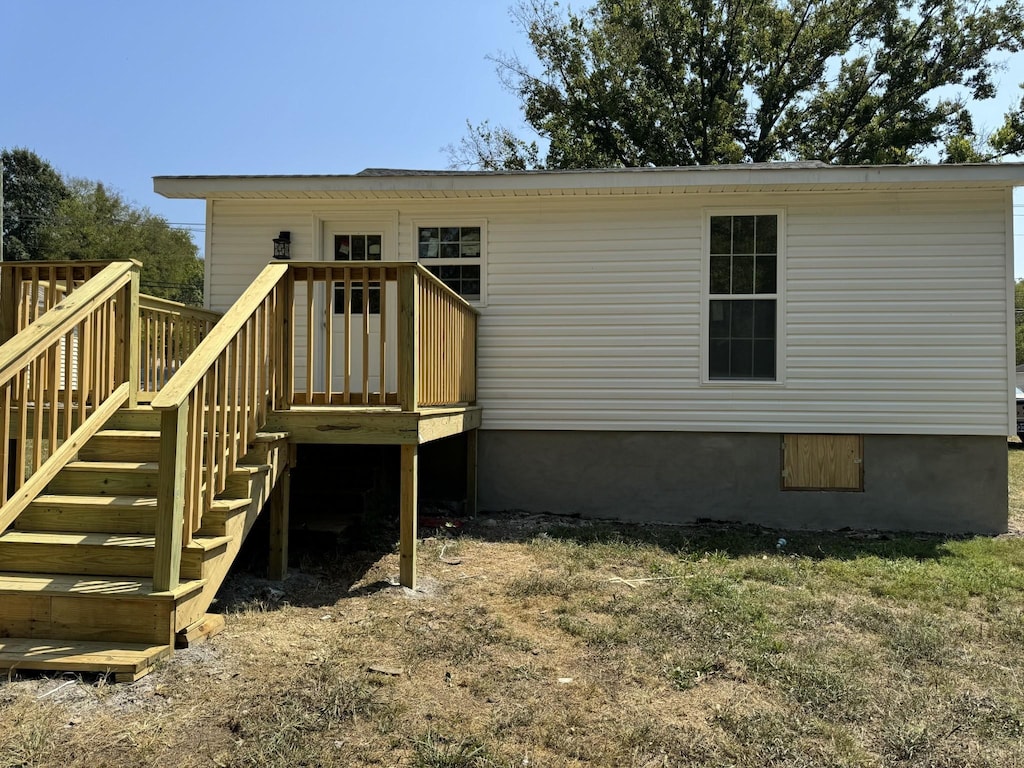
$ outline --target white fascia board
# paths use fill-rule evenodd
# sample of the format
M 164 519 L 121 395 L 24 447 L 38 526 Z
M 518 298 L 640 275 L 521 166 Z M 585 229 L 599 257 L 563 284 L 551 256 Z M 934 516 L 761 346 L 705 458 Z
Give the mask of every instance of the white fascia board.
M 506 194 L 522 191 L 571 193 L 597 189 L 671 190 L 788 188 L 803 187 L 847 189 L 879 186 L 932 187 L 985 187 L 1008 188 L 1024 184 L 1024 164 L 851 166 L 828 166 L 805 168 L 758 166 L 699 166 L 683 168 L 647 168 L 577 171 L 466 173 L 427 172 L 402 175 L 154 176 L 154 191 L 168 198 L 258 198 L 268 196 L 288 198 L 376 195 L 406 196 L 424 192 L 452 196 Z

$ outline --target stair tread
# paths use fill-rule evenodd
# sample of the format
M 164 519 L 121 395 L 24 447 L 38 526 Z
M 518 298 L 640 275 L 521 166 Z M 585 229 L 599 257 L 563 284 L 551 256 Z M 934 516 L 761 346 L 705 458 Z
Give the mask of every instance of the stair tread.
M 140 471 L 155 472 L 159 470 L 159 462 L 121 461 L 90 460 L 71 461 L 65 465 L 64 470 L 112 471 Z
M 55 506 L 96 506 L 145 509 L 155 509 L 158 501 L 157 497 L 149 496 L 114 495 L 107 496 L 101 495 L 69 494 L 41 494 L 31 503 Z M 250 499 L 214 499 L 211 503 L 211 508 L 220 511 L 233 511 L 249 505 Z
M 96 460 L 79 460 L 70 462 L 64 467 L 65 470 L 80 471 L 98 471 L 121 472 L 131 471 L 154 472 L 159 472 L 159 463 L 146 461 L 118 461 Z M 269 470 L 271 465 L 261 464 L 241 464 L 236 466 L 234 473 L 250 475 Z
M 0 638 L 0 668 L 9 669 L 74 671 L 113 673 L 120 679 L 133 680 L 148 672 L 157 661 L 172 654 L 171 645 L 163 645 L 94 641 L 72 641 L 43 638 Z
M 96 533 L 9 530 L 0 535 L 0 543 L 81 546 L 99 546 L 151 548 L 155 546 L 155 536 L 142 534 Z M 183 549 L 208 550 L 218 547 L 231 541 L 231 536 L 196 536 L 189 544 L 183 545 Z
M 104 577 L 64 574 L 0 572 L 0 593 L 7 594 L 44 593 L 71 594 L 86 596 L 149 598 L 175 600 L 195 592 L 203 587 L 205 580 L 197 579 L 184 581 L 176 588 L 168 592 L 153 592 L 152 579 L 125 577 Z
M 159 429 L 149 430 L 115 429 L 104 429 L 98 431 L 95 436 L 102 437 L 111 437 L 140 438 L 151 438 L 158 439 L 161 433 Z

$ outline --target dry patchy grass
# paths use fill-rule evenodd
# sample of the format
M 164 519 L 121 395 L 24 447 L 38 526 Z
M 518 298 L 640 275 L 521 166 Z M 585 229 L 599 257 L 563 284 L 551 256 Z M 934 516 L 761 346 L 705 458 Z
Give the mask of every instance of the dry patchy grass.
M 738 526 L 632 526 L 512 516 L 474 520 L 459 539 L 426 539 L 421 547 L 422 590 L 414 595 L 392 584 L 399 565 L 395 552 L 339 552 L 309 561 L 282 586 L 240 573 L 226 590 L 229 629 L 206 645 L 183 652 L 137 684 L 120 686 L 72 678 L 30 677 L 0 685 L 0 767 L 33 765 L 408 766 L 455 768 L 478 766 L 1024 766 L 1024 539 L 786 533 L 787 545 L 777 548 L 778 532 Z M 1011 450 L 1010 512 L 1018 527 L 1024 518 L 1024 450 Z

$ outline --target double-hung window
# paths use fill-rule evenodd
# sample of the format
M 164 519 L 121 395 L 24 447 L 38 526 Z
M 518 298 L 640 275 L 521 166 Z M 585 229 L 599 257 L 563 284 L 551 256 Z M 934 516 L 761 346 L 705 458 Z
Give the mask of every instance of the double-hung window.
M 478 226 L 417 226 L 418 259 L 423 266 L 462 297 L 470 301 L 482 301 L 484 293 L 483 254 L 484 228 Z
M 780 216 L 776 214 L 752 215 L 710 215 L 707 263 L 708 274 L 707 339 L 707 379 L 712 380 L 778 381 L 778 293 L 780 258 Z

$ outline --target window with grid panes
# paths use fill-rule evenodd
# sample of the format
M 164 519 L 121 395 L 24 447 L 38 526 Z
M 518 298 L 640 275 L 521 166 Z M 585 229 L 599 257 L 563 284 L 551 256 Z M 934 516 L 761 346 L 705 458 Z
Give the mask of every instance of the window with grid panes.
M 334 234 L 334 261 L 380 261 L 382 257 L 382 236 L 378 234 Z M 363 310 L 363 284 L 354 278 L 350 289 L 352 314 L 361 314 Z M 370 281 L 369 290 L 369 314 L 380 314 L 380 281 Z M 344 283 L 334 283 L 334 313 L 344 314 Z
M 709 255 L 708 356 L 708 379 L 713 380 L 776 380 L 779 237 L 779 216 L 772 215 L 711 215 L 710 220 Z
M 480 226 L 462 227 L 449 226 L 445 227 L 418 227 L 418 257 L 421 264 L 466 300 L 481 300 L 482 263 L 482 254 L 481 250 L 482 230 Z

